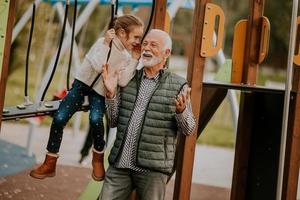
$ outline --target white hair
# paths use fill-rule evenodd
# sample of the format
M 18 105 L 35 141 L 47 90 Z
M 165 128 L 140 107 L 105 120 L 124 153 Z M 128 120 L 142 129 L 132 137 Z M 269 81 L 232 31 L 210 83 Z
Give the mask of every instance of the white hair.
M 164 50 L 169 49 L 171 52 L 172 48 L 172 40 L 169 34 L 166 32 L 159 29 L 151 29 L 149 33 L 151 32 L 155 32 L 161 34 L 164 38 L 164 42 L 165 42 L 164 46 Z

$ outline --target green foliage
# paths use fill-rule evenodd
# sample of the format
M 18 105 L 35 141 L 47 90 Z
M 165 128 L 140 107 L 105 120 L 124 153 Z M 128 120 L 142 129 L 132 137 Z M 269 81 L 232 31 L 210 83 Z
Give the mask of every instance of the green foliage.
M 191 42 L 192 34 L 192 27 L 193 11 L 189 9 L 185 9 L 181 8 L 176 15 L 172 22 L 172 29 L 173 47 L 173 51 L 172 49 L 173 54 L 184 55 L 186 50 L 187 50 L 188 46 Z
M 235 139 L 234 135 L 235 135 L 233 126 L 232 117 L 230 109 L 230 106 L 227 98 L 225 98 L 225 99 L 220 106 L 217 111 L 207 125 L 199 137 L 196 143 L 211 145 L 225 147 L 233 148 Z

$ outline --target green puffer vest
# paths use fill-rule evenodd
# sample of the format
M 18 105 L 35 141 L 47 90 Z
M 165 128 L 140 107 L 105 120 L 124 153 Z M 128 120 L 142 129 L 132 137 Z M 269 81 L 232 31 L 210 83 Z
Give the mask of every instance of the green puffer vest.
M 175 117 L 175 97 L 186 83 L 185 79 L 166 70 L 160 75 L 159 82 L 148 104 L 142 125 L 138 131 L 137 146 L 137 154 L 136 161 L 138 166 L 143 168 L 161 172 L 166 174 L 170 174 L 173 168 L 176 148 L 177 128 Z M 109 159 L 110 164 L 115 164 L 120 155 L 121 149 L 125 141 L 125 136 L 129 122 L 138 94 L 138 89 L 140 85 L 141 77 L 143 74 L 143 69 L 138 71 L 133 79 L 128 84 L 128 85 L 120 90 L 121 100 L 118 119 L 117 134 L 115 142 L 110 154 Z

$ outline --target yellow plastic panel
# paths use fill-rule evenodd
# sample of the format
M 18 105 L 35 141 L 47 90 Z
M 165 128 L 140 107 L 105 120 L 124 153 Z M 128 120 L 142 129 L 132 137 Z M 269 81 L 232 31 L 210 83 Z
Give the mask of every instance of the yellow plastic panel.
M 216 5 L 211 3 L 206 3 L 204 22 L 203 35 L 202 39 L 200 55 L 203 57 L 210 57 L 214 55 L 220 50 L 222 46 L 222 42 L 224 31 L 225 16 L 223 11 L 220 7 Z M 215 23 L 217 16 L 219 16 L 219 20 L 217 38 L 215 47 L 213 44 L 213 39 L 215 28 Z
M 246 39 L 247 29 L 248 20 L 241 20 L 235 25 L 234 34 L 233 44 L 232 55 L 232 69 L 231 82 L 234 83 L 238 84 L 242 82 L 242 76 L 244 60 L 245 46 Z

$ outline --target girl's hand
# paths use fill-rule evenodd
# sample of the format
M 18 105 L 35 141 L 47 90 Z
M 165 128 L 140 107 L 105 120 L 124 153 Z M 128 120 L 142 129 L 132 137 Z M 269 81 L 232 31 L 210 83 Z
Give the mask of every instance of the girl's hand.
M 102 74 L 104 86 L 106 90 L 106 97 L 111 98 L 113 98 L 115 96 L 117 88 L 118 80 L 119 70 L 117 69 L 115 70 L 111 73 L 108 72 L 108 68 L 109 66 L 108 64 L 104 64 L 102 70 Z
M 110 29 L 105 33 L 104 40 L 104 45 L 109 46 L 109 45 L 113 38 L 114 39 L 116 35 L 116 34 L 114 29 Z

